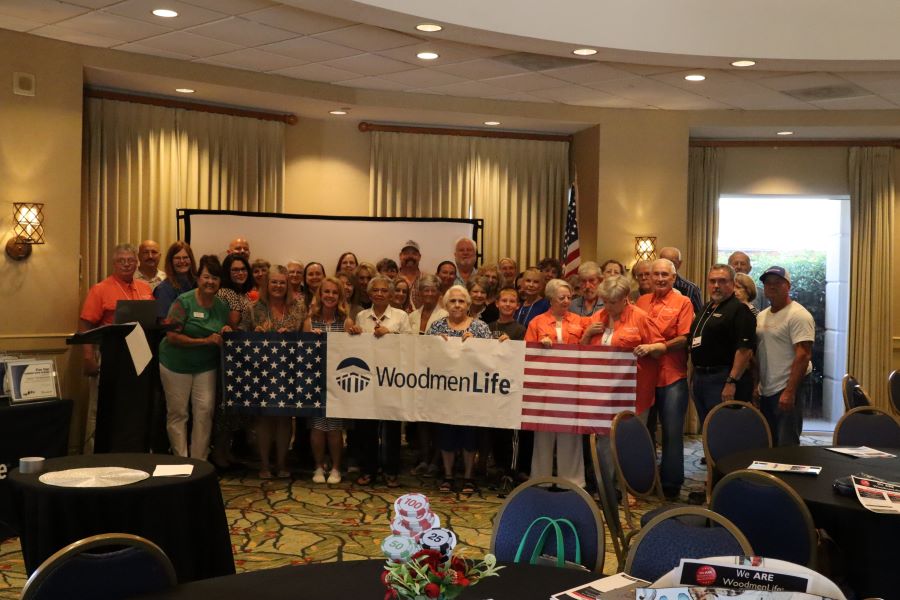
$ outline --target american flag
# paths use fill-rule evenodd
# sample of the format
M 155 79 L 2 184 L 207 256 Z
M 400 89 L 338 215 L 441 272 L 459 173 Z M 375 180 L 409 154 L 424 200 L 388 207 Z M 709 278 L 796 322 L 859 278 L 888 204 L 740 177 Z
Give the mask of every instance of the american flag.
M 522 417 L 522 429 L 571 433 L 607 433 L 616 414 L 625 410 L 634 410 L 636 395 L 636 359 L 630 351 L 604 346 L 584 346 L 569 344 L 557 344 L 545 349 L 540 343 L 529 342 L 526 346 Z
M 573 183 L 570 188 L 568 196 L 566 222 L 563 244 L 563 271 L 565 279 L 576 273 L 580 263 L 580 254 L 576 204 L 577 190 L 575 183 Z
M 325 402 L 326 346 L 324 336 L 311 333 L 225 332 L 221 359 L 222 365 L 222 404 L 225 411 L 258 415 L 325 416 Z

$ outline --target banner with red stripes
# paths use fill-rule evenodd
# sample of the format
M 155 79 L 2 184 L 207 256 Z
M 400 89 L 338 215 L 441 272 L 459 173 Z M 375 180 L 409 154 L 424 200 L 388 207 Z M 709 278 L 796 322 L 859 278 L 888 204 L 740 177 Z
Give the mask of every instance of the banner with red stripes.
M 630 351 L 606 346 L 589 346 L 558 344 L 546 349 L 539 343 L 526 344 L 522 405 L 522 429 L 571 433 L 607 433 L 616 414 L 625 410 L 634 410 L 636 395 L 636 359 Z

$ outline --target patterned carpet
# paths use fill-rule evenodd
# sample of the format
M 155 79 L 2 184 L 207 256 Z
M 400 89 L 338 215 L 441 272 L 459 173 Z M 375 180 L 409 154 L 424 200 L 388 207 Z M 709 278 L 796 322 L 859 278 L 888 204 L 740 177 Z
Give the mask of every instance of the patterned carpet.
M 479 493 L 470 497 L 438 493 L 438 481 L 406 475 L 401 477 L 401 488 L 390 489 L 382 485 L 359 487 L 348 478 L 343 483 L 333 486 L 312 484 L 309 473 L 297 473 L 302 479 L 261 481 L 253 475 L 223 476 L 221 483 L 231 534 L 237 571 L 242 572 L 306 563 L 365 559 L 380 557 L 380 542 L 389 532 L 391 511 L 394 499 L 401 494 L 415 491 L 427 494 L 443 525 L 454 530 L 470 555 L 480 556 L 489 548 L 493 518 L 503 502 L 486 484 Z M 0 599 L 16 599 L 26 580 L 24 565 L 18 540 L 14 539 L 0 544 Z M 702 445 L 696 435 L 686 439 L 686 480 L 681 499 L 686 500 L 688 492 L 704 489 L 705 466 L 701 465 Z M 604 573 L 616 573 L 617 563 L 608 537 Z M 656 502 L 640 501 L 635 512 L 641 514 L 657 506 Z M 803 445 L 828 443 L 824 437 L 803 437 Z

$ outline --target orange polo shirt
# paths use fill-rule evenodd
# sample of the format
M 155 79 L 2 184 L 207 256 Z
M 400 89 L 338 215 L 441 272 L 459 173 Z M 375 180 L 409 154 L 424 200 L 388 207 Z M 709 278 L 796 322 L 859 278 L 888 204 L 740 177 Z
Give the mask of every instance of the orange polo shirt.
M 665 342 L 656 325 L 645 311 L 628 303 L 623 310 L 609 343 L 610 346 L 632 350 L 639 345 L 645 344 Z M 654 404 L 658 365 L 657 360 L 647 356 L 637 358 L 637 393 L 635 411 L 636 415 L 642 413 Z M 609 317 L 605 307 L 588 318 L 590 323 L 601 322 L 608 326 Z M 590 345 L 601 345 L 603 334 L 593 336 Z
M 579 344 L 588 319 L 571 312 L 565 313 L 562 323 L 562 342 L 557 342 L 556 318 L 548 311 L 533 318 L 529 324 L 524 338 L 526 342 L 539 342 L 545 336 L 549 336 L 554 343 Z
M 96 326 L 112 324 L 114 321 L 116 305 L 119 300 L 153 300 L 152 291 L 147 283 L 135 279 L 130 282 L 126 282 L 112 275 L 91 287 L 86 298 L 80 315 L 81 319 Z
M 670 340 L 674 338 L 688 334 L 694 317 L 693 305 L 688 297 L 671 289 L 664 297 L 660 298 L 654 293 L 646 294 L 639 297 L 635 305 L 646 312 L 654 323 L 665 340 Z M 657 359 L 659 366 L 656 387 L 663 387 L 685 378 L 687 374 L 687 355 L 686 346 L 678 350 L 666 352 Z

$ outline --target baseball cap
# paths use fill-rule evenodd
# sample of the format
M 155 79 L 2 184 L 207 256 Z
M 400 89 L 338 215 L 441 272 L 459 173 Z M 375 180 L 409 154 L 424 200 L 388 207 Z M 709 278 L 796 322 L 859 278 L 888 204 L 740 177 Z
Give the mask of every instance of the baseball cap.
M 759 280 L 764 283 L 766 279 L 769 275 L 776 275 L 791 283 L 790 275 L 788 271 L 784 268 L 779 266 L 770 266 L 759 278 Z
M 401 248 L 401 252 L 406 249 L 408 248 L 412 248 L 416 250 L 418 252 L 420 252 L 420 247 L 418 243 L 413 240 L 409 240 L 405 242 L 405 243 Z

